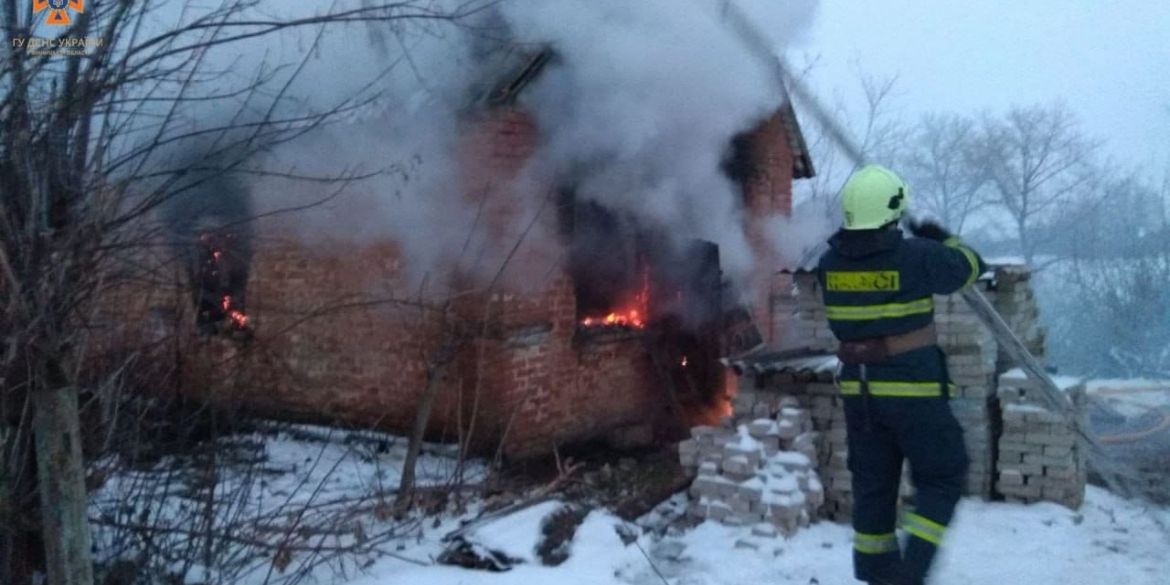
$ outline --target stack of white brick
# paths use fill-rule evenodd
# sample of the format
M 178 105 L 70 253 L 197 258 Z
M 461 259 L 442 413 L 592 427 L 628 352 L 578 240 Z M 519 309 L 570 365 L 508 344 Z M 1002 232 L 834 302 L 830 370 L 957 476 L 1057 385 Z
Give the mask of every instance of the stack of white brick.
M 808 412 L 812 431 L 801 436 L 808 438 L 794 444 L 793 448 L 805 453 L 815 462 L 825 489 L 825 501 L 821 509 L 821 516 L 838 521 L 848 521 L 852 514 L 852 497 L 851 474 L 847 467 L 847 433 L 842 400 L 838 389 L 832 381 L 834 368 L 823 368 L 816 372 L 770 374 L 759 381 L 762 386 L 760 390 L 741 390 L 737 400 L 744 402 L 777 401 L 786 405 L 799 405 Z
M 679 443 L 680 460 L 685 467 L 697 467 L 698 476 L 691 486 L 689 512 L 693 516 L 738 526 L 751 526 L 756 537 L 774 537 L 780 534 L 789 535 L 818 517 L 818 512 L 824 502 L 824 490 L 815 466 L 815 438 L 809 413 L 791 403 L 780 405 L 778 401 L 776 410 L 732 429 L 703 426 L 692 428 L 692 439 Z M 757 407 L 760 403 L 752 403 L 744 416 L 766 413 Z
M 999 376 L 999 396 L 1003 410 L 1003 432 L 999 440 L 998 477 L 996 488 L 1008 501 L 1019 502 L 1053 501 L 1075 509 L 1083 503 L 1087 472 L 1084 454 L 1078 446 L 1075 415 L 1071 416 L 1051 410 L 1038 395 L 1039 389 L 1017 369 Z M 1085 388 L 1083 380 L 1056 378 L 1056 382 L 1067 395 L 1078 410 L 1083 403 Z
M 995 469 L 993 441 L 998 430 L 997 401 L 994 391 L 998 346 L 991 331 L 984 325 L 960 295 L 935 296 L 935 317 L 940 346 L 946 355 L 948 372 L 954 386 L 950 405 L 964 432 L 964 439 L 970 464 L 965 493 L 988 499 L 992 496 L 992 485 Z M 985 295 L 994 302 L 996 292 L 987 289 L 985 283 L 978 283 Z

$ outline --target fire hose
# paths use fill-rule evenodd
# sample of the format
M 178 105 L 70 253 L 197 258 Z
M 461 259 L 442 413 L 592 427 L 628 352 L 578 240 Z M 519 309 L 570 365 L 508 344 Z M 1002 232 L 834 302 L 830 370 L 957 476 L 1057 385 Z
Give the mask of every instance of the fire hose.
M 1101 477 L 1111 490 L 1126 496 L 1149 495 L 1148 484 L 1139 471 L 1115 458 L 1106 451 L 1068 395 L 1059 388 L 1049 376 L 1042 365 L 1019 339 L 984 295 L 975 287 L 966 287 L 960 293 L 978 317 L 1008 354 L 1035 384 L 1043 400 L 1055 411 L 1073 422 L 1079 445 L 1088 463 Z M 787 95 L 801 103 L 834 142 L 855 166 L 861 166 L 865 161 L 864 153 L 850 135 L 803 82 L 791 73 L 792 69 L 782 55 L 776 52 L 772 44 L 737 6 L 728 0 L 723 1 L 723 19 L 758 58 L 769 67 L 776 82 Z

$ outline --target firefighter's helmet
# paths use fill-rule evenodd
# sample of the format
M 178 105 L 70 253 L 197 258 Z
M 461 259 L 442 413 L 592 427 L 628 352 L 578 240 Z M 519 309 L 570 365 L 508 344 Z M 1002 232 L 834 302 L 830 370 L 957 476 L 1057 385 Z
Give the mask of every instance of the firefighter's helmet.
M 879 165 L 871 164 L 860 169 L 851 176 L 842 189 L 841 202 L 845 218 L 844 226 L 846 230 L 859 230 L 876 229 L 901 218 L 903 212 L 908 206 L 909 188 L 898 175 L 886 168 Z

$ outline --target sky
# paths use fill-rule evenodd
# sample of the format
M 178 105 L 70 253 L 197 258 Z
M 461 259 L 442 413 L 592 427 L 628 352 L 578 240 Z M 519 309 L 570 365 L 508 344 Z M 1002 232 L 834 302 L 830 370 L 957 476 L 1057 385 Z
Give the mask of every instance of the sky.
M 871 0 L 865 1 L 821 0 L 815 21 L 789 53 L 795 64 L 816 58 L 811 87 L 827 101 L 840 97 L 849 105 L 860 105 L 859 69 L 880 79 L 897 75 L 895 107 L 910 119 L 929 111 L 977 112 L 983 109 L 1001 111 L 1013 104 L 1029 105 L 1063 98 L 1081 118 L 1087 133 L 1104 141 L 1103 154 L 1124 166 L 1149 165 L 1160 175 L 1170 161 L 1170 1 L 1156 0 L 981 0 L 977 2 L 950 0 Z

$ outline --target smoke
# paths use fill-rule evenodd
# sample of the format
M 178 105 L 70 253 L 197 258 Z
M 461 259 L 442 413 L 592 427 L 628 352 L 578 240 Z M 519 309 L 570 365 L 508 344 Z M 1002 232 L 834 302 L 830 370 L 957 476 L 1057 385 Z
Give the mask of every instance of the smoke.
M 467 249 L 475 249 L 477 210 L 464 200 L 456 158 L 463 128 L 459 117 L 486 73 L 477 63 L 474 20 L 449 21 L 440 19 L 350 23 L 292 29 L 211 50 L 205 58 L 204 70 L 217 72 L 213 84 L 202 92 L 240 97 L 191 103 L 182 107 L 174 133 L 231 124 L 233 115 L 242 120 L 322 120 L 326 122 L 289 141 L 287 136 L 300 132 L 296 123 L 283 125 L 292 131 L 276 136 L 262 136 L 251 146 L 261 154 L 248 162 L 250 205 L 262 226 L 283 233 L 291 229 L 311 245 L 337 239 L 360 242 L 394 240 L 400 245 L 417 280 L 456 264 Z M 265 0 L 242 16 L 259 20 L 301 18 L 329 12 L 337 13 L 367 4 L 364 0 L 315 0 L 294 3 Z M 490 1 L 428 2 L 413 3 L 438 15 L 469 11 Z M 161 11 L 160 18 L 174 27 L 204 13 L 172 4 L 173 10 Z M 200 197 L 231 198 L 239 191 L 203 191 Z M 260 91 L 239 91 L 257 84 L 262 79 Z
M 777 110 L 784 98 L 770 72 L 721 21 L 722 0 L 502 0 L 493 12 L 479 12 L 471 19 L 336 25 L 318 37 L 316 28 L 262 37 L 210 55 L 207 62 L 223 74 L 216 86 L 241 85 L 266 75 L 269 88 L 283 88 L 273 116 L 310 115 L 363 104 L 347 113 L 347 121 L 310 132 L 296 141 L 272 146 L 263 158 L 263 172 L 251 181 L 255 212 L 272 222 L 286 222 L 308 238 L 391 239 L 400 245 L 415 278 L 478 262 L 488 275 L 517 237 L 542 238 L 551 256 L 560 245 L 554 234 L 525 232 L 535 213 L 550 213 L 549 185 L 570 185 L 582 197 L 671 234 L 679 243 L 698 238 L 718 243 L 724 271 L 745 282 L 754 264 L 744 228 L 740 189 L 719 170 L 733 136 L 754 126 Z M 541 142 L 530 164 L 505 191 L 515 202 L 515 223 L 504 227 L 507 238 L 489 237 L 477 205 L 468 196 L 459 157 L 468 105 L 517 67 L 515 47 L 551 47 L 558 57 L 519 98 L 539 127 Z M 816 13 L 816 0 L 738 2 L 780 48 L 798 39 Z M 325 0 L 289 3 L 265 0 L 256 11 L 285 17 L 323 12 L 332 3 Z M 233 104 L 254 114 L 268 115 L 275 93 L 250 93 Z M 467 0 L 428 0 L 426 5 L 440 12 L 469 5 Z M 186 116 L 195 126 L 203 116 L 196 102 Z M 303 177 L 351 177 L 343 182 L 303 181 Z M 178 6 L 175 23 L 192 18 L 190 10 Z M 341 0 L 342 9 L 362 0 Z
M 775 217 L 770 219 L 765 227 L 767 235 L 773 244 L 782 267 L 789 270 L 813 268 L 820 254 L 824 251 L 827 239 L 836 228 L 837 222 L 816 202 L 809 202 L 794 208 L 791 217 Z
M 508 2 L 501 10 L 521 41 L 553 46 L 562 64 L 548 71 L 522 97 L 523 104 L 536 114 L 545 142 L 538 158 L 557 176 L 571 178 L 578 195 L 666 230 L 680 241 L 698 238 L 718 243 L 724 269 L 737 279 L 745 280 L 754 264 L 743 226 L 740 189 L 719 170 L 732 136 L 753 127 L 775 111 L 785 98 L 769 71 L 720 20 L 719 2 L 650 0 L 633 3 L 619 0 L 558 0 L 539 3 Z M 770 3 L 754 2 L 752 14 L 770 17 L 764 28 L 776 34 L 778 44 L 792 39 L 783 32 L 800 30 L 816 6 L 808 2 Z

